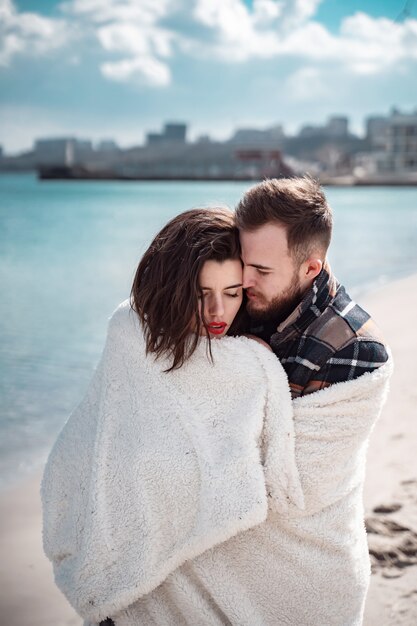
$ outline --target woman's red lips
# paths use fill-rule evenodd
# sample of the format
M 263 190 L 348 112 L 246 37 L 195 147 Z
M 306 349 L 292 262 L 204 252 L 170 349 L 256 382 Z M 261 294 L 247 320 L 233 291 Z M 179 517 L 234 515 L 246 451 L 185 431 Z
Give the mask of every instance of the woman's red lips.
M 225 322 L 213 322 L 209 324 L 206 326 L 211 334 L 219 335 L 223 333 L 227 325 Z

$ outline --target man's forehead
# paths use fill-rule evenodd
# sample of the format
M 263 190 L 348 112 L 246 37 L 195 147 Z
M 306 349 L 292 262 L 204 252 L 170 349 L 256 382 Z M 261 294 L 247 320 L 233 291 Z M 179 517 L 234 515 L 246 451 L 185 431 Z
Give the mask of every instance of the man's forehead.
M 254 230 L 248 231 L 240 230 L 241 256 L 243 263 L 247 266 L 267 271 L 275 271 L 279 268 L 286 267 L 292 264 L 292 258 L 289 252 L 285 227 L 278 224 L 267 224 Z
M 240 240 L 243 248 L 254 250 L 258 250 L 266 254 L 284 254 L 288 252 L 287 236 L 285 227 L 278 224 L 269 223 L 252 230 L 240 230 Z
M 242 235 L 258 235 L 274 237 L 282 237 L 286 238 L 286 232 L 287 230 L 285 224 L 275 221 L 271 221 L 266 223 L 259 226 L 247 229 L 243 228 L 240 228 L 239 231 Z

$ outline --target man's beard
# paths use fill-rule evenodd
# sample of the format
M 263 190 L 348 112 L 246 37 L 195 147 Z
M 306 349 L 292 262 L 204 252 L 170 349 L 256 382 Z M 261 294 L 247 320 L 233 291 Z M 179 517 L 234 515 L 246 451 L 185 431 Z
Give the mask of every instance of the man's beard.
M 255 304 L 248 300 L 247 305 L 247 311 L 253 320 L 261 322 L 272 321 L 278 325 L 285 320 L 302 300 L 303 294 L 298 276 L 294 276 L 292 285 L 286 289 L 283 293 L 275 297 L 269 302 L 265 301 L 263 308 L 257 308 Z M 262 298 L 259 294 L 258 298 Z

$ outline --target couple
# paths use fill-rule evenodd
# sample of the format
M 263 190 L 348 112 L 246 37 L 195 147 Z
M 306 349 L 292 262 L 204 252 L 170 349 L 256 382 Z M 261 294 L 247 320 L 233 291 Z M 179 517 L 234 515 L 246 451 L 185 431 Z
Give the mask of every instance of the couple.
M 48 459 L 42 485 L 45 552 L 54 565 L 55 581 L 87 624 L 190 626 L 351 626 L 361 624 L 370 570 L 363 516 L 362 496 L 367 440 L 383 404 L 392 367 L 387 350 L 374 323 L 335 280 L 325 259 L 332 228 L 331 210 L 319 185 L 309 178 L 266 180 L 247 191 L 234 214 L 225 209 L 190 210 L 170 221 L 155 238 L 137 268 L 130 300 L 121 305 L 111 318 L 102 358 L 86 395 L 63 428 Z

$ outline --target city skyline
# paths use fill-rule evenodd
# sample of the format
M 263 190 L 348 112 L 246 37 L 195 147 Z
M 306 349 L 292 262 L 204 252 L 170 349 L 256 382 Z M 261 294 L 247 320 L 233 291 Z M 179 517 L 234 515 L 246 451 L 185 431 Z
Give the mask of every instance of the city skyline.
M 49 0 L 0 0 L 0 143 L 9 154 L 28 149 L 36 138 L 51 136 L 89 137 L 94 141 L 110 137 L 123 147 L 144 144 L 146 132 L 158 131 L 163 121 L 172 120 L 186 121 L 190 130 L 190 141 L 205 133 L 214 139 L 225 140 L 239 127 L 261 128 L 281 123 L 288 134 L 296 134 L 304 123 L 322 125 L 332 114 L 349 117 L 352 132 L 363 135 L 365 118 L 374 115 L 387 115 L 393 105 L 406 112 L 414 111 L 417 99 L 417 29 L 416 10 L 412 2 L 377 1 L 340 3 L 330 0 L 299 0 L 294 2 L 267 0 L 197 0 L 186 3 L 181 0 L 161 0 L 157 5 L 149 0 L 71 0 L 64 2 Z
M 93 149 L 101 150 L 104 145 L 104 150 L 113 149 L 129 150 L 131 148 L 145 147 L 156 142 L 160 137 L 162 140 L 168 126 L 184 126 L 184 137 L 181 141 L 187 144 L 213 142 L 257 143 L 262 141 L 261 136 L 268 137 L 267 142 L 279 144 L 286 139 L 292 139 L 310 136 L 328 137 L 330 139 L 340 138 L 344 135 L 359 139 L 366 139 L 368 135 L 367 125 L 375 120 L 388 120 L 394 113 L 407 117 L 415 117 L 417 113 L 417 107 L 412 111 L 400 111 L 398 107 L 392 106 L 387 114 L 377 113 L 373 116 L 367 116 L 363 121 L 363 133 L 352 132 L 348 116 L 330 115 L 319 123 L 312 124 L 309 120 L 303 120 L 296 132 L 292 133 L 287 132 L 284 124 L 276 124 L 260 127 L 252 126 L 241 127 L 237 126 L 223 139 L 216 140 L 208 133 L 196 137 L 186 120 L 165 120 L 151 129 L 144 128 L 142 140 L 128 146 L 119 145 L 110 132 L 94 139 L 86 134 L 82 136 L 78 133 L 56 134 L 35 137 L 32 144 L 19 151 L 6 154 L 3 148 L 3 156 L 17 157 L 29 153 L 37 148 L 38 143 L 53 141 L 73 141 L 90 144 Z M 335 134 L 331 127 L 340 121 L 346 127 L 344 131 Z M 248 134 L 252 139 L 245 139 Z

